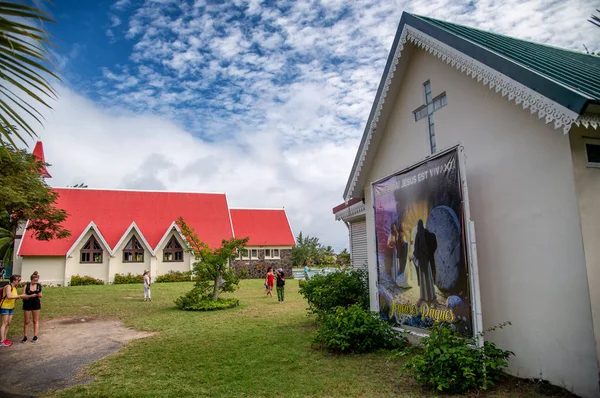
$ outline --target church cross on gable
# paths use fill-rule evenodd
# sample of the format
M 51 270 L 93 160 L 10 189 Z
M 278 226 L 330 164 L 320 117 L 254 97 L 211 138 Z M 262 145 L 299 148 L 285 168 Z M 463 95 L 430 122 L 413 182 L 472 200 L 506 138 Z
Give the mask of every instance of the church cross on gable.
M 428 134 L 430 149 L 430 154 L 436 153 L 435 129 L 434 122 L 434 112 L 446 105 L 447 101 L 446 93 L 444 92 L 432 99 L 432 90 L 430 81 L 428 79 L 423 85 L 425 103 L 415 110 L 413 112 L 416 122 L 426 117 L 428 122 Z

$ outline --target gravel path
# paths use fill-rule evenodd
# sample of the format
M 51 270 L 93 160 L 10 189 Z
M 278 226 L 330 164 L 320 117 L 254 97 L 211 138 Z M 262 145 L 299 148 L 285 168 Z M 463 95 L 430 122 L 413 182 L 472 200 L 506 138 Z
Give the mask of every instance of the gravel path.
M 2 381 L 0 397 L 17 398 L 34 397 L 50 390 L 63 389 L 79 384 L 90 382 L 91 378 L 76 377 L 83 367 L 116 351 L 131 340 L 150 336 L 154 333 L 141 332 L 126 328 L 120 320 L 86 317 L 70 317 L 47 320 L 41 320 L 39 342 L 22 344 L 19 339 L 10 347 L 0 347 L 0 377 Z M 11 328 L 22 328 L 22 324 L 12 324 Z

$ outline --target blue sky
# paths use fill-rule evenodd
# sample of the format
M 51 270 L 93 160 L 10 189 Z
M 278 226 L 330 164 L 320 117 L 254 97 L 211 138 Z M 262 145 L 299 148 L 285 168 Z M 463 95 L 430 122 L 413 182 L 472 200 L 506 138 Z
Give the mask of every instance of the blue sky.
M 323 242 L 339 249 L 347 245 L 347 232 L 343 224 L 334 221 L 330 209 L 341 202 L 343 191 L 402 11 L 407 11 L 523 38 L 578 50 L 599 48 L 599 31 L 585 20 L 594 10 L 593 0 L 550 1 L 542 0 L 473 1 L 433 0 L 280 1 L 234 0 L 225 2 L 202 0 L 57 0 L 48 8 L 58 23 L 47 26 L 56 44 L 54 55 L 62 83 L 55 83 L 60 96 L 40 133 L 54 178 L 49 182 L 57 187 L 81 182 L 100 188 L 160 189 L 227 193 L 231 207 L 286 207 L 294 232 L 319 236 Z

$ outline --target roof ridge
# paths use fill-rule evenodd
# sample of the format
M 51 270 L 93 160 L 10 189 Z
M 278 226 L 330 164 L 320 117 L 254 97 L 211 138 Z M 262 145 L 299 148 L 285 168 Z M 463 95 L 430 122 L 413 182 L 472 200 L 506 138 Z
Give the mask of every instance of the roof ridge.
M 438 19 L 421 15 L 409 13 L 409 14 L 426 22 L 434 21 L 439 22 L 443 24 L 449 24 L 490 34 L 503 37 L 508 39 L 515 40 L 532 44 L 547 47 L 556 50 L 568 52 L 584 56 L 589 57 L 589 59 L 597 60 L 600 65 L 600 57 L 580 51 L 569 49 L 535 41 L 523 39 L 505 34 L 478 28 L 467 25 L 457 23 Z M 463 38 L 468 40 L 469 39 L 457 33 L 448 31 L 450 33 L 461 36 Z M 441 29 L 447 30 L 441 26 L 437 26 Z
M 52 187 L 52 189 L 76 190 L 87 191 L 104 191 L 127 192 L 132 192 L 149 193 L 147 192 L 156 193 L 162 193 L 189 194 L 193 194 L 216 195 L 226 195 L 226 192 L 210 192 L 180 191 L 158 190 L 127 189 L 125 188 L 91 188 L 69 187 Z

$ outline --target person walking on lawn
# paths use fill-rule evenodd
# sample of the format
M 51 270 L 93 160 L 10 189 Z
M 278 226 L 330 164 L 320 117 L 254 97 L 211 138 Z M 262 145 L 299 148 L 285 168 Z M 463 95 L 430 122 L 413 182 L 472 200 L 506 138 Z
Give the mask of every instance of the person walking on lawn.
M 272 297 L 272 293 L 274 285 L 274 278 L 273 270 L 271 266 L 270 265 L 267 269 L 267 273 L 265 283 L 268 287 L 268 289 L 266 295 Z
M 276 285 L 277 293 L 279 304 L 282 304 L 284 300 L 284 296 L 285 278 L 284 272 L 282 268 L 277 269 L 277 278 Z
M 151 298 L 151 294 L 150 287 L 151 283 L 150 272 L 149 270 L 144 270 L 143 276 L 144 290 L 144 301 L 152 301 Z

